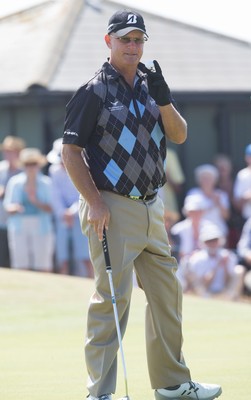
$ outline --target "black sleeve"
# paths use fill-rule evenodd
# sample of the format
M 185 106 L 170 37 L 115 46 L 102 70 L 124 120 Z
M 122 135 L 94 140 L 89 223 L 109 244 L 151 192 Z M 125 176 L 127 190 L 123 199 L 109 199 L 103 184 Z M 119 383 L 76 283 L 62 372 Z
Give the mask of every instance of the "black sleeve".
M 66 112 L 64 128 L 63 141 L 64 144 L 74 144 L 80 147 L 84 148 L 90 136 L 95 130 L 96 125 L 98 116 L 102 105 L 102 99 L 95 93 L 94 93 L 92 85 L 87 84 L 78 89 L 69 102 L 66 107 Z

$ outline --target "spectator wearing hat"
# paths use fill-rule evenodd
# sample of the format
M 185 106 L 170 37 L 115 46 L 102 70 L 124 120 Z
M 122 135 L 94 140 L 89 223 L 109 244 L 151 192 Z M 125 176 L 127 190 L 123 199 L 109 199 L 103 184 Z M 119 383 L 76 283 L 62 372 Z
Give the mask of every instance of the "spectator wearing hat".
M 93 278 L 93 270 L 89 255 L 88 242 L 87 237 L 82 235 L 78 213 L 79 205 L 79 194 L 66 171 L 61 157 L 62 137 L 53 142 L 53 147 L 46 157 L 50 165 L 48 173 L 52 180 L 52 200 L 54 218 L 56 231 L 56 258 L 57 268 L 60 273 L 65 274 L 71 273 L 78 276 L 84 276 L 89 278 Z M 71 263 L 73 264 L 71 269 Z
M 230 214 L 230 203 L 229 198 L 227 193 L 222 190 L 217 188 L 217 183 L 219 175 L 217 168 L 211 164 L 203 164 L 195 168 L 194 173 L 196 182 L 198 186 L 189 190 L 187 194 L 188 195 L 200 194 L 203 203 L 207 203 L 207 206 L 203 215 L 203 219 L 208 221 L 218 226 L 225 236 L 228 234 L 228 229 L 227 222 L 229 218 Z
M 238 264 L 238 259 L 235 253 L 231 250 L 224 248 L 225 242 L 225 237 L 219 227 L 206 221 L 204 225 L 201 229 L 199 237 L 202 248 L 190 256 L 188 260 L 188 269 L 190 281 L 190 285 L 193 289 L 193 292 L 205 297 L 214 297 L 216 296 L 231 300 L 238 300 L 243 292 L 244 267 Z
M 237 173 L 236 178 L 234 184 L 234 201 L 237 208 L 241 213 L 241 214 L 245 222 L 251 215 L 251 143 L 245 147 L 245 157 L 246 167 L 242 169 Z
M 3 201 L 4 199 L 6 186 L 10 178 L 15 175 L 21 172 L 19 161 L 19 154 L 21 150 L 25 147 L 25 142 L 21 138 L 9 135 L 5 137 L 5 138 L 0 146 L 0 151 L 1 151 L 3 160 L 0 163 L 0 241 L 1 245 L 0 260 L 0 266 L 9 267 L 10 265 L 9 249 L 7 233 L 7 217 L 8 217 L 3 205 Z
M 25 148 L 20 153 L 19 159 L 24 171 L 11 178 L 7 184 L 4 202 L 4 206 L 9 215 L 7 224 L 9 245 L 10 246 L 11 268 L 34 270 L 48 272 L 53 271 L 54 235 L 52 219 L 52 190 L 51 179 L 40 171 L 47 163 L 46 157 L 36 148 Z

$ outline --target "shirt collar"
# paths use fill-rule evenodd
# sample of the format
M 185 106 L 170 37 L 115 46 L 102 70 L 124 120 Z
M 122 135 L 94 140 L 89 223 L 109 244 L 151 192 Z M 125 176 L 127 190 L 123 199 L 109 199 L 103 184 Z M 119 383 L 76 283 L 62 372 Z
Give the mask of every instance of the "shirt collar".
M 102 69 L 106 74 L 108 79 L 117 79 L 122 76 L 109 62 L 109 57 L 108 60 L 103 64 Z M 147 75 L 147 74 L 143 72 L 138 68 L 136 74 L 134 83 L 136 84 L 136 83 L 139 79 L 142 81 L 146 79 Z

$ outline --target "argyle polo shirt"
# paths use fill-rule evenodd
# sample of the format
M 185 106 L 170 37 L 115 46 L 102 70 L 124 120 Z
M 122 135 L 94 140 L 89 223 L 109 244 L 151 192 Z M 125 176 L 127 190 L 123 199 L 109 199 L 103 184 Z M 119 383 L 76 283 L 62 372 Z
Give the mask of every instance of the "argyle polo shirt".
M 166 155 L 166 141 L 159 109 L 154 100 L 148 93 L 146 74 L 138 70 L 133 90 L 120 74 L 107 61 L 91 80 L 79 88 L 67 105 L 63 140 L 63 144 L 74 144 L 83 148 L 83 153 L 94 181 L 98 189 L 113 191 L 124 195 L 141 196 L 154 194 L 165 183 L 164 162 Z

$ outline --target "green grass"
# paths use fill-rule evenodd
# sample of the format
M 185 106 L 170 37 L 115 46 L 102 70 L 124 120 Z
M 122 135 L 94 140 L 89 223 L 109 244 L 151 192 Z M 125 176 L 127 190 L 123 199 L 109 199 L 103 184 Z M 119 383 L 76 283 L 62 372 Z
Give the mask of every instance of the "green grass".
M 88 300 L 94 288 L 93 281 L 79 278 L 0 269 L 0 400 L 83 400 L 86 395 L 86 381 L 87 377 L 84 361 L 84 338 Z M 234 400 L 250 400 L 249 386 L 251 367 L 251 305 L 243 303 L 234 303 L 215 300 L 206 300 L 184 295 L 183 309 L 184 335 L 184 354 L 194 380 L 219 383 L 224 387 L 221 399 Z M 134 289 L 129 323 L 124 343 L 124 349 L 127 367 L 130 396 L 132 400 L 153 399 L 153 394 L 149 382 L 146 362 L 144 332 L 144 293 L 139 289 Z M 120 357 L 116 398 L 124 395 L 124 382 Z

